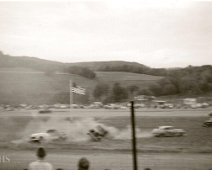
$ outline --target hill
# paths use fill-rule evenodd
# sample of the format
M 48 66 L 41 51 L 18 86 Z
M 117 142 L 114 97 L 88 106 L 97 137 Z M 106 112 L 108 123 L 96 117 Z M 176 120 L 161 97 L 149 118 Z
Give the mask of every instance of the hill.
M 32 69 L 20 68 L 1 68 L 0 71 L 0 104 L 19 104 L 23 103 L 32 104 L 44 104 L 65 103 L 69 103 L 69 81 L 71 80 L 77 84 L 85 88 L 89 94 L 92 99 L 92 92 L 97 84 L 101 82 L 105 82 L 112 86 L 114 82 L 118 82 L 122 85 L 126 87 L 132 85 L 136 85 L 142 89 L 143 88 L 148 87 L 151 83 L 155 82 L 160 79 L 160 77 L 154 76 L 142 75 L 134 73 L 114 72 L 96 72 L 97 76 L 96 79 L 91 80 L 78 75 L 62 73 L 57 73 L 49 75 L 44 72 L 37 71 Z M 76 98 L 77 101 L 77 95 Z
M 127 66 L 139 68 L 148 68 L 141 64 L 132 62 L 118 61 L 96 62 L 65 63 L 58 62 L 45 60 L 37 58 L 23 56 L 15 57 L 8 55 L 4 54 L 0 52 L 0 97 L 0 103 L 9 104 L 15 104 L 26 103 L 30 104 L 57 103 L 69 103 L 69 81 L 71 80 L 77 84 L 82 86 L 86 88 L 89 96 L 92 98 L 92 93 L 94 89 L 97 84 L 102 82 L 107 84 L 111 87 L 115 82 L 119 82 L 122 86 L 126 87 L 131 85 L 135 85 L 142 89 L 148 87 L 151 83 L 155 82 L 161 78 L 161 77 L 133 73 L 121 71 L 110 71 L 106 72 L 102 71 L 98 71 L 109 67 L 113 68 L 119 68 L 123 66 Z M 94 71 L 96 77 L 89 79 L 85 77 L 81 73 L 90 71 L 87 68 Z M 69 71 L 71 66 L 73 72 Z M 52 70 L 51 74 L 48 73 Z
M 38 72 L 8 71 L 0 71 L 0 94 L 1 98 L 0 99 L 0 103 L 5 104 L 19 104 L 23 103 L 32 104 L 42 104 L 65 103 L 69 103 L 69 81 L 71 80 L 78 84 L 82 84 L 90 92 L 95 85 L 95 81 L 93 81 L 77 75 L 65 74 L 54 74 L 50 76 L 47 75 L 43 72 Z
M 40 103 L 38 104 L 46 103 L 69 103 L 69 80 L 70 80 L 86 88 L 88 93 L 87 98 L 92 99 L 92 95 L 93 91 L 97 85 L 107 84 L 110 88 L 110 92 L 112 92 L 112 87 L 117 81 L 121 86 L 126 88 L 128 94 L 132 93 L 131 89 L 136 88 L 136 95 L 142 94 L 160 96 L 179 95 L 183 96 L 188 95 L 200 95 L 212 94 L 212 66 L 210 65 L 201 66 L 197 67 L 191 66 L 185 68 L 165 69 L 164 68 L 158 69 L 151 68 L 135 62 L 117 61 L 90 62 L 70 63 L 65 63 L 50 61 L 32 57 L 14 57 L 0 53 L 0 96 L 1 94 L 0 103 Z
M 42 71 L 53 70 L 61 70 L 63 66 L 63 63 L 52 61 L 45 60 L 33 57 L 31 57 L 23 56 L 15 57 L 8 55 L 3 54 L 0 50 L 0 68 L 14 68 L 16 67 L 29 68 Z
M 105 72 L 97 71 L 99 72 L 95 72 L 97 76 L 97 79 L 101 82 L 110 83 L 108 84 L 113 84 L 116 82 L 120 83 L 123 87 L 127 87 L 130 86 L 135 85 L 139 87 L 139 89 L 145 89 L 149 87 L 151 85 L 162 79 L 163 77 L 158 76 L 154 76 L 143 74 L 134 73 L 124 72 Z
M 126 65 L 135 67 L 146 68 L 150 68 L 142 64 L 135 62 L 119 61 L 97 61 L 95 62 L 83 62 L 71 63 L 67 63 L 71 66 L 81 66 L 86 67 L 90 69 L 95 71 L 104 70 L 110 67 L 111 68 L 115 68 L 116 66 L 116 68 Z
M 116 71 L 129 72 L 146 74 L 153 75 L 159 75 L 164 76 L 165 72 L 166 72 L 165 69 L 154 69 L 146 66 L 139 63 L 134 62 L 118 61 L 111 61 L 91 62 L 86 62 L 68 63 L 64 63 L 52 61 L 45 60 L 33 57 L 29 57 L 23 56 L 16 57 L 3 54 L 0 50 L 0 68 L 9 67 L 13 68 L 16 67 L 32 68 L 40 71 L 69 72 L 71 67 L 75 67 L 77 71 L 77 72 L 82 73 L 85 68 L 89 69 L 93 71 L 112 71 L 112 72 Z

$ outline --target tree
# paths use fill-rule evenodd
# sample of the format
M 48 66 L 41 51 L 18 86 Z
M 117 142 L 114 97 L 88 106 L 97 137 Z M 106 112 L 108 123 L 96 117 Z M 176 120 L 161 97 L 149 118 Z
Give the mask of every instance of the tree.
M 131 99 L 132 98 L 136 95 L 134 94 L 139 91 L 139 87 L 135 85 L 130 85 L 132 86 L 128 86 L 127 89 Z
M 177 90 L 174 84 L 167 78 L 165 78 L 161 79 L 158 83 L 160 85 L 161 91 L 161 95 L 172 95 L 177 93 Z
M 107 84 L 106 84 L 101 83 L 97 84 L 93 92 L 93 94 L 94 98 L 99 99 L 104 96 L 107 96 L 108 94 L 109 89 L 109 85 Z
M 147 89 L 141 89 L 143 90 L 139 90 L 137 94 L 137 95 L 141 95 L 152 96 L 153 94 L 151 90 Z
M 155 96 L 159 96 L 162 95 L 161 87 L 157 82 L 156 84 L 152 84 L 149 88 L 149 89 Z
M 123 100 L 128 98 L 128 94 L 126 89 L 123 87 L 121 87 L 119 83 L 115 83 L 113 86 L 112 91 L 112 100 L 115 102 L 119 102 Z
M 96 74 L 91 70 L 85 67 L 73 66 L 67 68 L 63 71 L 70 73 L 71 74 L 76 74 L 90 79 L 94 79 L 96 76 Z
M 139 90 L 139 87 L 135 85 L 130 85 L 132 86 L 128 86 L 127 88 L 131 94 L 133 94 Z

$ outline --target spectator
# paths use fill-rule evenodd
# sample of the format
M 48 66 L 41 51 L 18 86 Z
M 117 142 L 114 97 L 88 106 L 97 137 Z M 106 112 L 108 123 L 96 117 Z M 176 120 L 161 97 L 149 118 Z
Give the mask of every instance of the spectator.
M 29 168 L 27 169 L 32 170 L 53 170 L 53 166 L 49 163 L 45 161 L 44 160 L 46 156 L 46 152 L 44 148 L 41 147 L 37 149 L 37 153 L 36 154 L 38 158 L 38 160 L 30 163 L 29 166 Z
M 78 163 L 78 170 L 88 170 L 89 168 L 90 163 L 89 162 L 87 159 L 87 158 L 84 157 L 80 159 Z

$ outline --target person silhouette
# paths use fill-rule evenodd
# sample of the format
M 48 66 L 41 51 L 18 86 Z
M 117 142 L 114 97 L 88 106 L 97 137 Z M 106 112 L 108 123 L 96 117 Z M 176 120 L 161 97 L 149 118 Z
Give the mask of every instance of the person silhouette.
M 53 168 L 52 164 L 51 164 L 48 162 L 44 161 L 44 160 L 46 156 L 46 152 L 44 148 L 43 147 L 39 147 L 41 148 L 38 148 L 36 153 L 38 160 L 30 163 L 29 166 L 29 168 L 27 169 L 32 170 L 53 170 Z
M 87 158 L 83 157 L 79 160 L 78 165 L 78 170 L 88 170 L 90 166 L 90 164 Z

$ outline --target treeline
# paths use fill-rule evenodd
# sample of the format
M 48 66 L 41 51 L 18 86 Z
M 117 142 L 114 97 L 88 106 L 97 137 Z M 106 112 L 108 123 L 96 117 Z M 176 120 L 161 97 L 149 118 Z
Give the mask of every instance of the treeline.
M 99 68 L 98 67 L 98 71 L 108 71 L 115 72 L 113 71 L 124 72 L 130 72 L 134 73 L 145 74 L 159 76 L 166 76 L 168 72 L 168 70 L 163 68 L 152 68 L 139 64 L 141 65 L 137 64 L 124 64 L 122 65 L 118 65 L 114 66 L 106 65 Z
M 100 83 L 96 85 L 93 92 L 93 96 L 97 101 L 101 101 L 104 103 L 118 102 L 122 102 L 125 100 L 129 100 L 127 99 L 131 98 L 137 94 L 139 94 L 139 87 L 135 85 L 127 86 L 128 87 L 124 87 L 119 83 L 117 82 L 112 85 L 111 86 L 107 84 L 103 83 Z
M 137 85 L 132 85 L 127 87 L 123 87 L 120 83 L 116 83 L 112 85 L 112 87 L 106 84 L 98 84 L 95 88 L 93 92 L 94 98 L 104 102 L 119 102 L 137 95 L 161 96 L 176 95 L 193 95 L 206 94 L 212 92 L 212 66 L 208 65 L 204 65 L 206 66 L 196 67 L 190 66 L 183 69 L 168 70 L 167 75 L 162 79 L 145 89 L 140 89 Z
M 212 66 L 208 65 L 204 65 L 206 66 L 196 67 L 190 66 L 183 69 L 174 70 L 170 70 L 165 78 L 158 81 L 158 83 L 151 85 L 148 89 L 144 89 L 142 93 L 148 95 L 162 96 L 163 95 L 171 95 L 188 94 L 190 95 L 205 94 L 212 91 Z
M 95 72 L 94 72 L 91 70 L 85 67 L 75 66 L 71 66 L 66 68 L 65 67 L 64 72 L 72 74 L 76 74 L 90 79 L 94 79 L 96 76 Z
M 86 78 L 90 79 L 94 79 L 96 77 L 96 73 L 93 71 L 85 67 L 75 66 L 71 66 L 67 67 L 63 67 L 58 70 L 59 69 L 55 69 L 51 68 L 45 70 L 45 74 L 48 76 L 52 76 L 55 72 L 59 71 L 60 72 L 71 74 L 74 74 L 79 75 Z
M 115 83 L 112 88 L 107 84 L 103 84 L 99 83 L 101 84 L 97 84 L 93 92 L 93 95 L 96 100 L 101 101 L 104 103 L 119 102 L 123 101 L 123 100 L 128 98 L 128 95 L 126 89 L 119 84 L 120 83 Z

